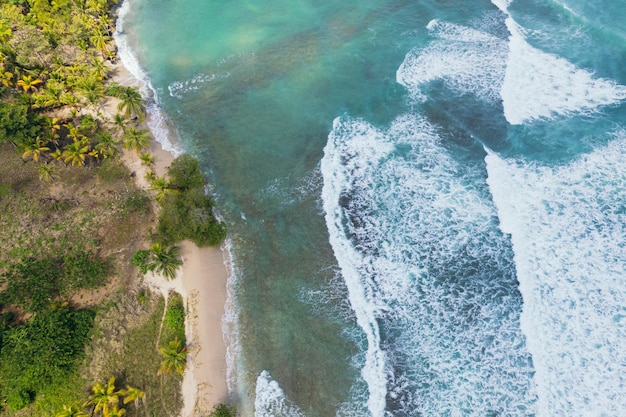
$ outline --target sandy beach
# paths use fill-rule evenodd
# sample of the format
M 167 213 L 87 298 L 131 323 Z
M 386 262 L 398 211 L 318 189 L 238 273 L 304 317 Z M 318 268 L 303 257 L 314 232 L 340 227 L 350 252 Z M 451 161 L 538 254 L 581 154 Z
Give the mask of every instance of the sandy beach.
M 226 290 L 228 275 L 222 250 L 213 247 L 201 248 L 188 240 L 180 243 L 183 266 L 173 281 L 167 281 L 161 277 L 146 276 L 147 285 L 167 297 L 169 291 L 176 291 L 184 298 L 187 311 L 186 320 L 186 331 L 189 353 L 187 359 L 188 366 L 183 377 L 182 389 L 184 404 L 180 417 L 205 417 L 217 404 L 228 402 L 226 351 L 222 329 L 222 323 L 226 301 Z M 123 150 L 121 160 L 133 173 L 138 186 L 146 190 L 150 187 L 145 177 L 148 167 L 144 166 L 133 151 Z M 154 169 L 158 175 L 164 175 L 174 156 L 163 148 L 159 142 L 152 140 L 148 150 L 155 159 Z M 112 69 L 113 81 L 126 85 L 138 86 L 140 82 L 120 63 Z M 110 97 L 104 105 L 104 112 L 111 118 L 117 111 L 117 101 Z M 144 129 L 149 125 L 145 123 L 140 127 Z

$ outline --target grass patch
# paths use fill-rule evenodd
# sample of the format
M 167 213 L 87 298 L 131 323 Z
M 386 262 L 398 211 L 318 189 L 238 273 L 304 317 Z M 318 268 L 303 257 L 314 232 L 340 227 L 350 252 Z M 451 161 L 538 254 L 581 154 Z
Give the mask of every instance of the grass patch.
M 3 329 L 2 345 L 0 352 L 0 394 L 6 401 L 6 407 L 9 412 L 15 412 L 21 410 L 46 393 L 61 391 L 61 387 L 67 387 L 75 375 L 77 363 L 82 356 L 95 313 L 91 310 L 74 310 L 66 305 L 40 312 L 25 323 Z
M 161 376 L 156 375 L 161 363 L 161 355 L 156 347 L 174 338 L 178 330 L 170 329 L 168 325 L 161 326 L 165 305 L 164 298 L 142 292 L 135 294 L 125 294 L 120 296 L 119 300 L 101 309 L 98 313 L 94 335 L 87 354 L 91 359 L 85 368 L 86 376 L 90 383 L 105 381 L 111 376 L 116 376 L 116 384 L 120 389 L 128 385 L 142 389 L 146 394 L 146 401 L 136 410 L 133 404 L 128 404 L 126 417 L 145 416 L 164 417 L 177 415 L 182 407 L 182 394 L 180 390 L 181 376 L 175 373 Z
M 164 319 L 164 323 L 173 334 L 181 340 L 185 340 L 185 326 L 184 328 L 185 312 L 182 297 L 176 293 L 170 293 L 168 305 Z
M 131 179 L 130 173 L 126 167 L 120 163 L 116 161 L 110 159 L 106 159 L 99 166 L 94 169 L 98 178 L 106 184 L 108 184 L 119 181 Z

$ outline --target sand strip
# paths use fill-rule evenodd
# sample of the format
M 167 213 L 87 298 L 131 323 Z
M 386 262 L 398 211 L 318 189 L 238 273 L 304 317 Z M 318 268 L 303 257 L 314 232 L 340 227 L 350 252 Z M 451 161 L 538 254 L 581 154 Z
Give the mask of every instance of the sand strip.
M 184 264 L 176 279 L 172 281 L 165 281 L 162 277 L 146 276 L 146 284 L 165 295 L 171 290 L 179 292 L 184 299 L 187 310 L 186 330 L 189 352 L 187 359 L 188 367 L 184 374 L 182 387 L 184 404 L 180 417 L 205 417 L 214 406 L 222 402 L 228 402 L 228 391 L 226 377 L 226 351 L 222 329 L 222 320 L 224 316 L 228 275 L 222 251 L 218 248 L 200 248 L 191 242 L 185 241 L 180 244 Z M 133 173 L 138 186 L 147 190 L 150 185 L 144 177 L 149 168 L 141 164 L 137 154 L 131 151 L 124 150 L 121 156 L 122 161 Z M 159 176 L 165 174 L 168 166 L 174 158 L 172 154 L 162 149 L 160 143 L 152 140 L 149 151 L 155 159 L 154 169 Z M 139 83 L 122 64 L 114 66 L 113 80 L 123 85 L 138 85 Z M 115 99 L 109 99 L 104 106 L 103 112 L 110 118 L 117 112 Z M 140 128 L 148 128 L 145 122 Z

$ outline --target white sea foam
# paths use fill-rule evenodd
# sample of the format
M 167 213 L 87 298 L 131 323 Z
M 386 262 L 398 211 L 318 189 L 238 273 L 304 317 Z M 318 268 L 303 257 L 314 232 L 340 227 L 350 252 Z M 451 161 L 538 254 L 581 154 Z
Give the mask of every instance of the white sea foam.
M 615 141 L 565 166 L 552 168 L 502 158 L 490 153 L 486 158 L 489 176 L 488 181 L 500 217 L 502 230 L 511 233 L 520 288 L 524 301 L 521 323 L 536 370 L 535 378 L 538 389 L 538 416 L 619 416 L 626 410 L 626 365 L 624 353 L 626 349 L 626 183 L 626 134 L 621 133 Z
M 327 227 L 329 231 L 329 239 L 348 289 L 350 302 L 359 324 L 367 338 L 367 350 L 365 364 L 362 370 L 362 377 L 366 381 L 369 392 L 367 407 L 373 417 L 383 417 L 385 408 L 386 386 L 385 353 L 379 348 L 380 338 L 377 316 L 379 308 L 376 304 L 375 289 L 365 276 L 358 270 L 363 267 L 363 257 L 350 243 L 350 233 L 345 223 L 350 221 L 341 203 L 342 195 L 350 190 L 346 189 L 356 172 L 365 168 L 359 164 L 375 163 L 377 159 L 385 157 L 394 147 L 390 144 L 380 140 L 380 133 L 364 122 L 348 123 L 339 118 L 334 121 L 332 130 L 321 163 L 321 170 L 324 180 L 322 192 Z M 362 138 L 358 152 L 351 153 L 344 148 L 347 133 L 357 138 Z
M 232 241 L 229 236 L 221 247 L 224 257 L 224 263 L 228 273 L 228 278 L 226 286 L 226 299 L 224 315 L 221 322 L 222 332 L 226 349 L 226 377 L 228 393 L 237 393 L 238 380 L 237 375 L 238 364 L 237 359 L 241 353 L 241 348 L 238 336 L 240 334 L 237 317 L 237 308 L 236 289 L 240 273 L 236 269 L 233 257 Z
M 185 93 L 192 91 L 197 91 L 204 88 L 204 84 L 220 79 L 227 78 L 231 75 L 228 71 L 227 73 L 199 74 L 192 78 L 184 81 L 175 81 L 168 86 L 168 89 L 170 96 L 181 99 Z
M 163 148 L 176 156 L 184 153 L 183 149 L 176 145 L 177 140 L 171 136 L 176 136 L 175 129 L 170 125 L 168 120 L 159 107 L 158 96 L 150 81 L 148 74 L 144 71 L 128 43 L 127 34 L 123 31 L 124 20 L 130 8 L 130 2 L 127 0 L 122 3 L 118 12 L 118 17 L 116 23 L 116 30 L 113 36 L 118 49 L 118 55 L 122 63 L 134 77 L 141 94 L 146 100 L 146 110 L 148 114 L 147 123 L 155 139 L 161 144 Z
M 254 417 L 305 417 L 297 406 L 293 404 L 286 396 L 279 384 L 273 379 L 268 371 L 263 371 L 257 378 L 256 386 L 255 407 Z
M 456 163 L 442 146 L 435 128 L 419 116 L 400 116 L 384 132 L 360 120 L 344 118 L 335 121 L 322 164 L 324 179 L 324 202 L 332 245 L 350 294 L 350 300 L 360 325 L 367 335 L 368 349 L 363 375 L 370 390 L 370 414 L 379 416 L 389 400 L 393 410 L 402 414 L 483 416 L 491 412 L 524 417 L 533 408 L 534 392 L 530 384 L 532 372 L 528 353 L 525 349 L 516 314 L 521 305 L 507 252 L 507 242 L 495 224 L 495 209 L 487 197 L 486 184 L 481 183 L 479 164 L 466 166 Z M 379 326 L 383 326 L 385 337 L 381 339 Z M 380 402 L 371 403 L 373 394 Z
M 463 93 L 470 93 L 484 99 L 499 100 L 499 93 L 503 81 L 507 49 L 506 42 L 492 35 L 470 28 L 436 20 L 432 20 L 427 27 L 432 33 L 434 39 L 429 45 L 422 49 L 416 49 L 407 54 L 402 64 L 397 71 L 396 78 L 398 82 L 406 87 L 414 99 L 424 100 L 425 96 L 422 90 L 422 85 L 435 80 L 443 80 L 448 87 Z
M 577 67 L 565 59 L 542 51 L 532 46 L 526 41 L 523 28 L 515 22 L 508 12 L 509 2 L 498 0 L 491 1 L 507 15 L 506 24 L 510 33 L 509 51 L 504 79 L 501 91 L 505 117 L 510 124 L 521 124 L 527 121 L 577 114 L 588 114 L 596 112 L 603 106 L 614 105 L 626 99 L 626 88 L 612 80 L 595 77 L 593 73 Z

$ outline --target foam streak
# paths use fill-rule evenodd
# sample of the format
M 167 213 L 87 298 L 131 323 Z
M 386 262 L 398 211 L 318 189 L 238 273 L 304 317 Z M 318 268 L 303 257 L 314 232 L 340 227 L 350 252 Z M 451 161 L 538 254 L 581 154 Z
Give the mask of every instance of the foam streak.
M 538 387 L 538 415 L 547 417 L 576 415 L 611 416 L 621 415 L 626 409 L 626 364 L 623 359 L 626 348 L 626 257 L 626 209 L 624 202 L 626 179 L 623 168 L 626 163 L 626 141 L 623 134 L 621 139 L 564 167 L 548 168 L 501 158 L 491 153 L 486 158 L 489 175 L 488 181 L 501 221 L 502 231 L 511 233 L 520 288 L 524 301 L 521 323 L 536 370 L 535 380 Z

